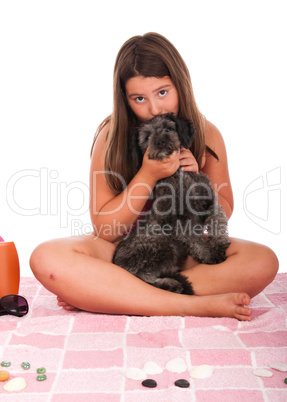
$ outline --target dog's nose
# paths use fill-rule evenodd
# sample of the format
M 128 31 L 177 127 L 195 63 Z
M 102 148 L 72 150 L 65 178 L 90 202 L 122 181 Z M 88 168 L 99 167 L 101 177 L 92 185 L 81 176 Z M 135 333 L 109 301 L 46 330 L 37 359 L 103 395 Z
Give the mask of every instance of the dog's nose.
M 165 140 L 158 140 L 157 143 L 157 147 L 162 148 L 163 148 L 167 145 L 166 144 Z

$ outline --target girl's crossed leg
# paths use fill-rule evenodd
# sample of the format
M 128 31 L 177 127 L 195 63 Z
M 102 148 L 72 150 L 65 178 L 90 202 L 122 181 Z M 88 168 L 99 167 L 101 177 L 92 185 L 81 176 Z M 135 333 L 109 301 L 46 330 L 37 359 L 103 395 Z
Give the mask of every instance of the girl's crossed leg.
M 273 280 L 278 268 L 278 260 L 272 251 L 266 247 L 252 243 L 233 239 L 231 244 L 227 251 L 228 258 L 224 263 L 211 266 L 196 263 L 190 260 L 186 263 L 184 274 L 188 276 L 192 283 L 196 295 L 192 296 L 176 294 L 162 290 L 147 284 L 123 269 L 111 263 L 115 245 L 104 240 L 93 236 L 80 236 L 46 242 L 37 247 L 32 254 L 30 262 L 32 271 L 37 279 L 49 290 L 58 296 L 58 304 L 68 310 L 76 308 L 92 312 L 119 314 L 144 315 L 176 315 L 185 316 L 189 315 L 214 317 L 219 316 L 234 317 L 240 320 L 251 320 L 251 310 L 246 307 L 250 302 L 250 298 L 256 295 Z
M 279 265 L 278 260 L 274 252 L 269 248 L 260 244 L 244 240 L 234 238 L 230 238 L 231 243 L 226 252 L 227 259 L 222 263 L 214 265 L 200 264 L 189 256 L 183 269 L 183 274 L 187 276 L 193 285 L 194 292 L 198 295 L 204 295 L 219 294 L 229 292 L 245 292 L 252 298 L 262 291 L 274 278 L 278 270 Z

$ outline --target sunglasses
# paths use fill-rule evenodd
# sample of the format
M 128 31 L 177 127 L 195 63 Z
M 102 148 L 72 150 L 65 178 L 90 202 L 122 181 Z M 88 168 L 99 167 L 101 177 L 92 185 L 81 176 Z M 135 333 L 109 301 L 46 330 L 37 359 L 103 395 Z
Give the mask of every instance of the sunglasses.
M 27 301 L 24 297 L 17 295 L 11 294 L 13 295 L 7 295 L 1 298 L 0 301 L 0 316 L 3 315 L 13 315 L 19 317 L 21 317 L 27 314 L 29 310 L 28 302 Z

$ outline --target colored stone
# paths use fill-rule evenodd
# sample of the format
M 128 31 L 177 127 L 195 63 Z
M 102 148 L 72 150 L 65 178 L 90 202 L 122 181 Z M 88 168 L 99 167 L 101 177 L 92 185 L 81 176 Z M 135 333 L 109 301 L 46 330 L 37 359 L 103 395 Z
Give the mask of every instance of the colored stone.
M 37 370 L 38 375 L 39 374 L 44 374 L 46 371 L 47 370 L 43 367 L 39 368 Z
M 287 378 L 285 378 L 284 383 L 287 384 Z
M 187 380 L 183 379 L 180 379 L 176 381 L 175 382 L 174 384 L 179 387 L 182 388 L 187 388 L 191 385 L 190 384 Z
M 155 380 L 151 379 L 147 379 L 143 381 L 142 384 L 144 386 L 149 388 L 153 388 L 157 386 L 157 384 Z
M 11 364 L 11 362 L 7 361 L 2 361 L 1 364 L 2 367 L 9 367 Z
M 8 371 L 0 370 L 0 382 L 2 381 L 6 381 L 8 378 L 9 380 L 10 374 Z
M 31 369 L 30 368 L 30 363 L 26 362 L 22 362 L 21 367 L 25 370 Z
M 47 376 L 44 374 L 40 374 L 42 375 L 39 375 L 36 377 L 37 381 L 43 381 L 47 379 Z

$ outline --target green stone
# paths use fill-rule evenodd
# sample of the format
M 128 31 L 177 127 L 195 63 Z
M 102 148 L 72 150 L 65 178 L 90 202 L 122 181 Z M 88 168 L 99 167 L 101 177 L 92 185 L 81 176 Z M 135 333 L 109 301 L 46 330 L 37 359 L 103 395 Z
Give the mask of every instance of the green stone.
M 38 374 L 42 374 L 46 372 L 46 369 L 43 367 L 39 368 L 38 367 L 37 372 Z
M 25 370 L 31 369 L 30 368 L 30 363 L 26 362 L 22 362 L 21 367 Z
M 287 384 L 287 378 L 285 378 L 284 383 Z
M 37 381 L 43 381 L 47 379 L 47 376 L 44 374 L 40 374 L 42 375 L 39 375 L 36 377 Z
M 2 367 L 9 367 L 11 364 L 11 362 L 7 361 L 2 361 L 1 364 Z

